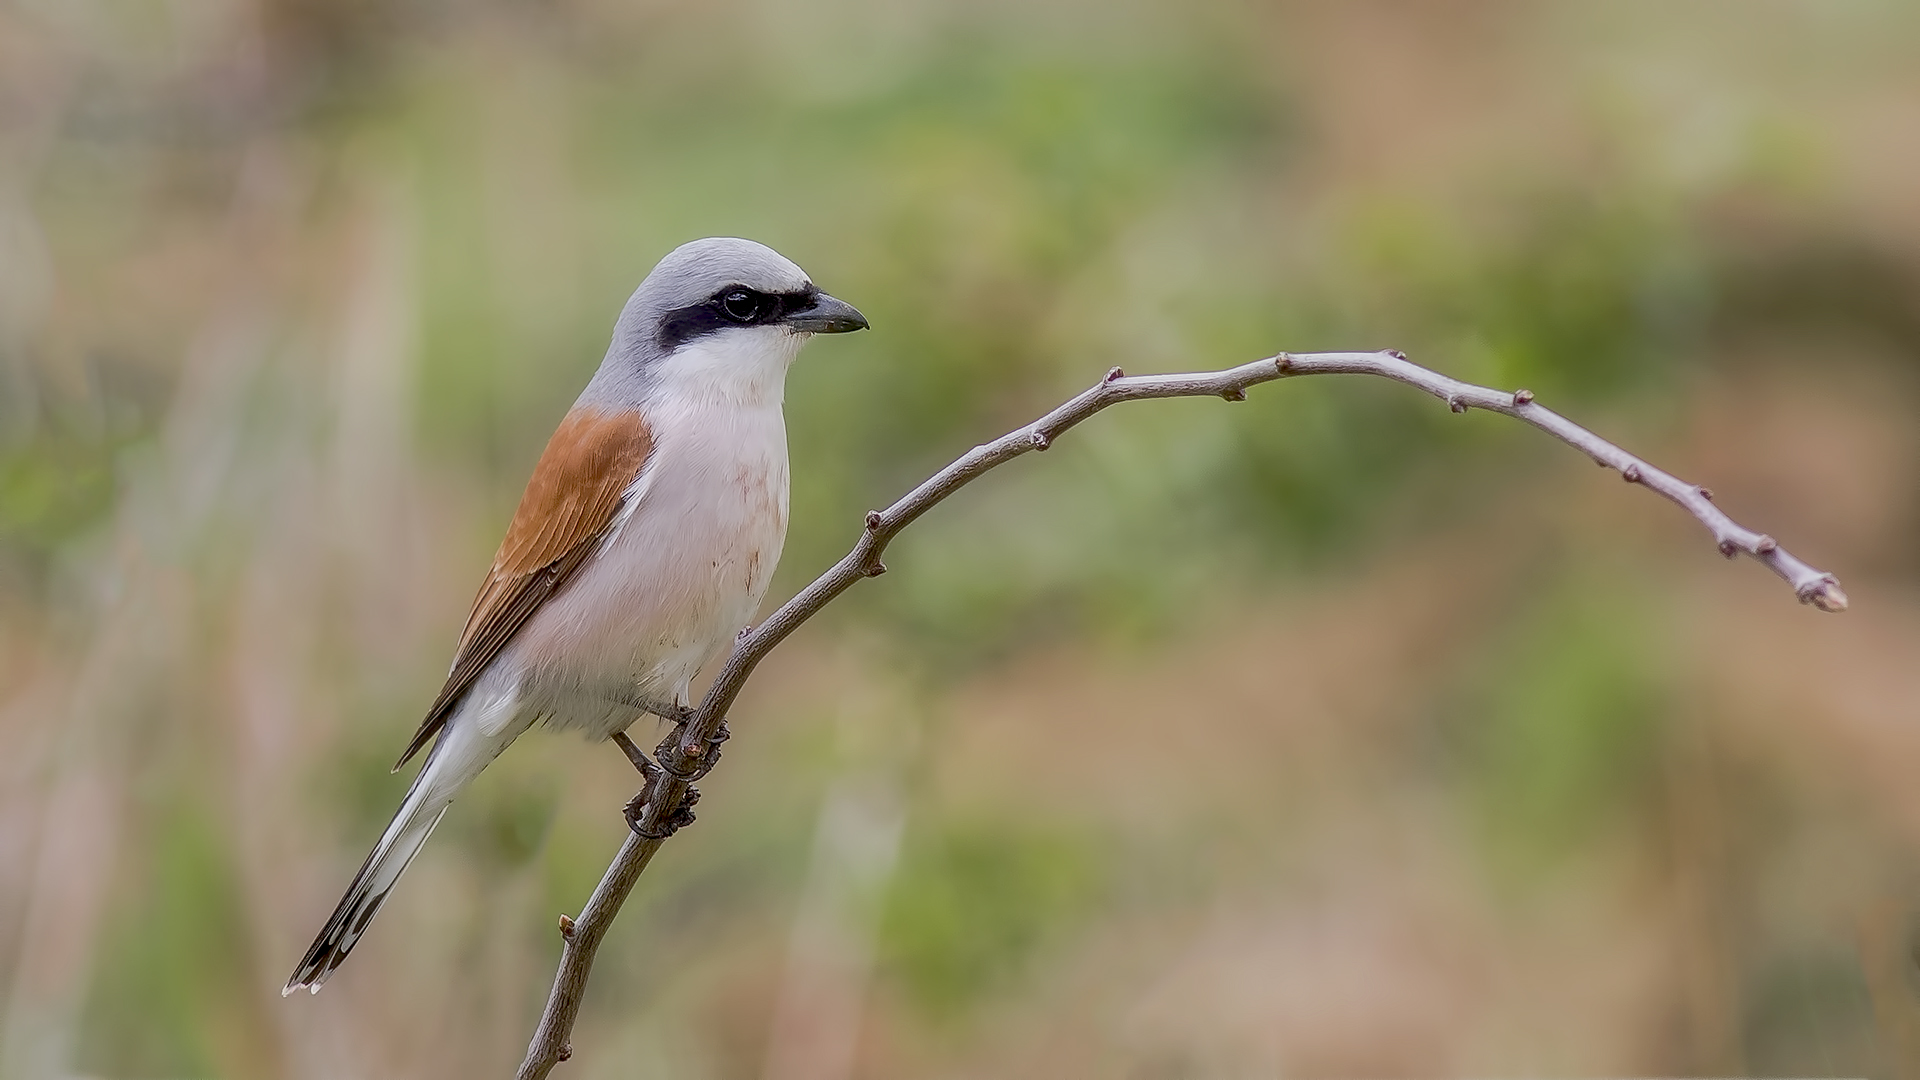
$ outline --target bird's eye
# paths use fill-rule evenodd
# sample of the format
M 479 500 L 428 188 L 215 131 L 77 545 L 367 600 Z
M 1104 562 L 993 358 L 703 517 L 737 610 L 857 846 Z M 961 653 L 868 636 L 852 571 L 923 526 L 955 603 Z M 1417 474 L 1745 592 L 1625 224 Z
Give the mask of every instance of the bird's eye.
M 765 297 L 760 294 L 742 289 L 736 289 L 725 294 L 721 299 L 721 307 L 724 314 L 728 319 L 741 324 L 751 323 L 760 315 Z

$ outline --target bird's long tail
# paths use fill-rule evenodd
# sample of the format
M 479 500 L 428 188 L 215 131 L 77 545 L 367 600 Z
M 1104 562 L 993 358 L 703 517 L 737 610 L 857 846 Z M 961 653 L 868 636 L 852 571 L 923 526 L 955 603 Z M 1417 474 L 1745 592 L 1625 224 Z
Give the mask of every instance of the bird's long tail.
M 443 735 L 409 789 L 403 803 L 351 883 L 347 891 L 283 989 L 283 997 L 303 987 L 315 993 L 352 950 L 406 868 L 423 845 L 463 783 L 451 782 L 458 756 Z

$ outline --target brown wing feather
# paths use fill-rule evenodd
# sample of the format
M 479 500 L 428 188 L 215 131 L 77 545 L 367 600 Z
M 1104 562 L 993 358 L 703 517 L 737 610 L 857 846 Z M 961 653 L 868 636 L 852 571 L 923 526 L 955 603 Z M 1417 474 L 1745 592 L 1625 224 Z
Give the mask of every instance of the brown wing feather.
M 610 528 L 626 492 L 650 456 L 654 441 L 642 417 L 634 412 L 612 414 L 582 408 L 569 413 L 554 434 L 537 465 L 467 621 L 448 680 L 394 769 L 401 767 L 442 728 L 459 699 L 531 615 L 583 565 Z

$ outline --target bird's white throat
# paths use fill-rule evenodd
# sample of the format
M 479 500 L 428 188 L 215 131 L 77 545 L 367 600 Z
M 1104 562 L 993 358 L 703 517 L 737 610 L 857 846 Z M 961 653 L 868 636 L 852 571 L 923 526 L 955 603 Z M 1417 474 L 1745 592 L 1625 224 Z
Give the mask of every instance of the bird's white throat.
M 685 344 L 657 362 L 655 376 L 661 397 L 685 405 L 725 405 L 737 408 L 777 408 L 782 404 L 787 370 L 810 335 L 777 326 L 728 328 Z

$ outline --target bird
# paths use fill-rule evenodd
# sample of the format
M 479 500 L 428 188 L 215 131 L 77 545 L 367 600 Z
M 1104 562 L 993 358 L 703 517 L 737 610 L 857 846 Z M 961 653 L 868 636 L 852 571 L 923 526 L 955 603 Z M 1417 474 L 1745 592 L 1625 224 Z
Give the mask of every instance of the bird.
M 349 954 L 456 795 L 533 724 L 583 731 L 590 740 L 618 737 L 643 715 L 686 716 L 689 687 L 702 668 L 728 649 L 759 608 L 785 542 L 789 484 L 783 401 L 787 370 L 811 336 L 865 330 L 870 324 L 856 308 L 821 291 L 798 266 L 765 245 L 739 238 L 711 237 L 683 244 L 663 257 L 625 302 L 603 361 L 545 446 L 470 611 L 448 677 L 394 770 L 425 749 L 427 755 L 398 810 L 282 991 L 318 991 Z

